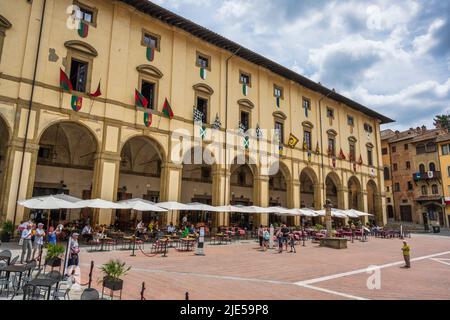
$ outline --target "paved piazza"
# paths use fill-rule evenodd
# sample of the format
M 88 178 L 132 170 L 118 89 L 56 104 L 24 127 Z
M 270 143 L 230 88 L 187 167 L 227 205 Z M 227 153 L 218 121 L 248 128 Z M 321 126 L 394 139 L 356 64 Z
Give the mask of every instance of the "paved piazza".
M 146 286 L 145 298 L 149 300 L 183 300 L 187 291 L 191 300 L 312 300 L 316 299 L 331 300 L 362 299 L 450 299 L 450 237 L 423 235 L 413 235 L 411 239 L 407 239 L 412 248 L 412 270 L 402 269 L 401 239 L 378 239 L 370 238 L 368 243 L 357 242 L 353 243 L 349 242 L 349 249 L 340 251 L 321 247 L 308 241 L 305 247 L 297 246 L 297 254 L 279 254 L 274 251 L 260 252 L 255 241 L 243 241 L 238 244 L 223 246 L 206 245 L 205 257 L 196 256 L 192 253 L 181 253 L 171 249 L 167 257 L 146 257 L 139 251 L 136 257 L 130 257 L 130 251 L 117 251 L 101 253 L 89 253 L 83 250 L 81 255 L 82 283 L 87 282 L 91 259 L 95 261 L 93 284 L 101 290 L 96 281 L 101 277 L 98 267 L 109 259 L 117 258 L 127 262 L 133 268 L 125 278 L 124 299 L 139 299 L 141 283 L 145 280 Z M 381 267 L 381 289 L 370 290 L 367 286 L 367 279 L 372 275 L 367 273 L 367 267 L 374 265 Z

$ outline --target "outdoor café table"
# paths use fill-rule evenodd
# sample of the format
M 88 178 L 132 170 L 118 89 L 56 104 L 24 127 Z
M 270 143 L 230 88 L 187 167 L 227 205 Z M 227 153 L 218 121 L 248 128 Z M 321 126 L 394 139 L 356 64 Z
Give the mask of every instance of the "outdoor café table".
M 188 252 L 194 250 L 192 249 L 194 245 L 197 240 L 195 239 L 188 238 L 184 238 L 182 239 L 181 240 L 181 248 L 179 248 L 179 251 L 184 251 Z
M 100 250 L 100 252 L 107 251 L 109 251 L 104 249 L 104 244 L 109 241 L 111 241 L 114 239 L 107 237 L 103 237 L 98 239 L 100 241 L 101 245 L 99 252 Z
M 22 278 L 23 273 L 24 273 L 28 272 L 28 276 L 30 276 L 32 268 L 31 268 L 27 265 L 9 265 L 4 268 L 2 268 L 2 271 L 6 272 L 6 277 L 8 280 L 9 282 L 10 273 L 17 273 L 19 274 L 19 278 L 18 285 L 17 289 L 20 289 L 20 286 Z M 8 288 L 8 286 L 5 287 Z
M 54 285 L 58 286 L 59 282 L 59 281 L 55 279 L 45 278 L 36 278 L 27 283 L 29 284 L 28 285 L 36 287 L 43 287 L 48 288 L 47 295 L 47 300 L 50 300 L 51 290 L 51 289 Z M 25 295 L 23 296 L 24 300 L 25 300 Z

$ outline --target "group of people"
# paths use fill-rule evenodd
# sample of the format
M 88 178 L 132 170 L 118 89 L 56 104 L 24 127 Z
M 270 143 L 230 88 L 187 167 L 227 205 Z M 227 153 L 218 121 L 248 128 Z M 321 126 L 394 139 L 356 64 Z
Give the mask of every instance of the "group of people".
M 59 231 L 52 227 L 50 227 L 46 232 L 44 229 L 44 224 L 40 223 L 36 224 L 31 221 L 26 221 L 19 225 L 18 230 L 20 234 L 20 244 L 22 248 L 20 263 L 24 264 L 24 259 L 26 258 L 25 262 L 28 262 L 36 258 L 36 253 L 40 254 L 43 246 L 45 242 L 52 244 L 56 244 L 57 238 L 57 232 Z
M 296 253 L 295 240 L 295 236 L 293 232 L 284 224 L 281 227 L 274 231 L 274 236 L 276 237 L 278 245 L 278 252 L 282 253 L 284 247 L 286 252 L 291 253 Z M 271 239 L 270 228 L 261 225 L 258 229 L 258 234 L 260 249 L 265 252 L 269 247 L 270 241 Z M 290 251 L 288 251 L 288 246 L 290 247 Z

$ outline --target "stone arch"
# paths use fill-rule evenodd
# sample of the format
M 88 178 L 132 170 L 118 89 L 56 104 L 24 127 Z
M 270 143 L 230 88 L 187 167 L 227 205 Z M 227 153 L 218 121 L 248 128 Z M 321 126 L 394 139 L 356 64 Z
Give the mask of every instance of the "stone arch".
M 352 176 L 348 181 L 348 209 L 353 209 L 357 210 L 362 211 L 364 210 L 362 186 L 360 181 L 359 180 L 356 176 Z
M 320 210 L 321 205 L 321 189 L 318 177 L 315 171 L 310 167 L 306 167 L 301 171 L 299 179 L 300 181 L 300 201 L 301 207 L 303 207 Z
M 269 198 L 273 198 L 271 197 L 276 195 L 279 203 L 275 205 L 280 205 L 284 207 L 293 207 L 292 188 L 292 176 L 288 166 L 282 161 L 278 161 L 273 164 L 271 170 L 269 170 Z M 272 189 L 272 195 L 271 191 Z
M 367 208 L 368 213 L 373 215 L 372 219 L 374 219 L 378 225 L 384 225 L 386 221 L 385 217 L 383 216 L 382 203 L 381 194 L 375 181 L 371 179 L 369 179 L 366 186 L 367 194 Z
M 325 192 L 326 198 L 331 200 L 334 208 L 345 209 L 343 187 L 340 179 L 336 172 L 331 172 L 326 176 L 325 183 Z M 326 200 L 325 198 L 324 201 Z
M 95 140 L 96 146 L 97 151 L 101 150 L 101 142 L 98 137 L 95 131 L 87 125 L 82 122 L 68 119 L 61 119 L 63 120 L 58 120 L 52 121 L 48 123 L 42 128 L 40 130 L 37 135 L 36 140 L 37 144 L 40 141 L 44 133 L 51 127 L 58 124 L 62 125 L 66 123 L 71 124 L 75 124 L 88 130 L 92 136 Z
M 119 149 L 121 154 L 124 148 L 128 142 L 136 138 L 142 138 L 147 140 L 150 142 L 157 152 L 163 163 L 166 163 L 168 158 L 166 151 L 163 146 L 159 141 L 152 137 L 151 136 L 139 134 L 137 134 L 127 137 L 127 139 L 122 142 Z
M 8 136 L 8 140 L 10 140 L 12 136 L 12 129 L 5 116 L 0 112 L 0 126 L 2 126 L 5 130 Z

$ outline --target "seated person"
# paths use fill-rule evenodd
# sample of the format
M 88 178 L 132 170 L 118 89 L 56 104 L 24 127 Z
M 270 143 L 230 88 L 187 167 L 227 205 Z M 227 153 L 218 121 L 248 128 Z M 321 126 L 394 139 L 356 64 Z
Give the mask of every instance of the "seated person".
M 81 235 L 82 233 L 82 236 L 86 242 L 91 240 L 93 239 L 92 230 L 91 226 L 88 223 L 83 229 Z
M 173 224 L 172 222 L 171 222 L 167 229 L 167 233 L 170 234 L 176 233 L 176 229 Z

